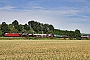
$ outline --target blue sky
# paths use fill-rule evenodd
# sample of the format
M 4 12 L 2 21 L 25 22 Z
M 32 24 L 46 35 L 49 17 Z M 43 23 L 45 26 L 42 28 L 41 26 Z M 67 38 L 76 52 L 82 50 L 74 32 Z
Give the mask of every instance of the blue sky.
M 20 22 L 18 23 L 24 24 L 31 20 L 34 20 L 39 22 L 44 23 L 52 24 L 55 28 L 63 30 L 71 30 L 80 29 L 82 33 L 90 33 L 90 27 L 89 29 L 90 23 L 90 0 L 0 0 L 0 23 L 1 23 L 5 21 L 6 23 L 10 23 L 16 19 Z

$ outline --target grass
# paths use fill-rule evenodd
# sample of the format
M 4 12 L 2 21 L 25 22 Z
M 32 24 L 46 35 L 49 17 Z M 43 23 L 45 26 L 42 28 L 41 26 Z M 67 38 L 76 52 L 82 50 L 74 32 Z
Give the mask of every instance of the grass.
M 52 37 L 54 38 L 51 37 L 47 38 L 43 38 L 31 37 L 0 37 L 0 40 L 70 40 L 70 39 L 71 38 L 58 38 Z M 89 38 L 83 38 L 80 40 L 90 40 Z M 76 40 L 76 38 L 75 38 L 71 39 L 71 40 Z
M 41 40 L 0 40 L 0 60 L 90 60 L 90 41 L 88 40 L 43 40 L 45 41 Z

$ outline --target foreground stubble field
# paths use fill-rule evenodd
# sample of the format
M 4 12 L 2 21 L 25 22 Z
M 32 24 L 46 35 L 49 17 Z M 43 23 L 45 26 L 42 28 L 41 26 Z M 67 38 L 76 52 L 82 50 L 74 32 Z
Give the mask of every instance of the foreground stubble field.
M 89 40 L 85 41 L 87 40 L 80 41 L 82 40 L 43 40 L 45 41 L 41 40 L 1 40 L 0 43 L 0 60 L 90 60 L 90 42 Z

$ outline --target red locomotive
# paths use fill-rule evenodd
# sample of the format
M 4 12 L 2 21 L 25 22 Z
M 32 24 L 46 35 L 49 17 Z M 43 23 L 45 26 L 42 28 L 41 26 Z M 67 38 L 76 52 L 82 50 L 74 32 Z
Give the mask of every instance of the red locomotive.
M 9 37 L 20 37 L 22 35 L 19 33 L 5 33 L 4 36 Z

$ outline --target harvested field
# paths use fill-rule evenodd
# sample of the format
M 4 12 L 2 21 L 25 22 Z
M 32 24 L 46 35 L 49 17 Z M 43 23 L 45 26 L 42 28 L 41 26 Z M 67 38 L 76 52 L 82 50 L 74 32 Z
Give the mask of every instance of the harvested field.
M 41 40 L 0 40 L 0 60 L 90 60 L 90 41 L 88 40 L 43 40 L 45 41 Z

